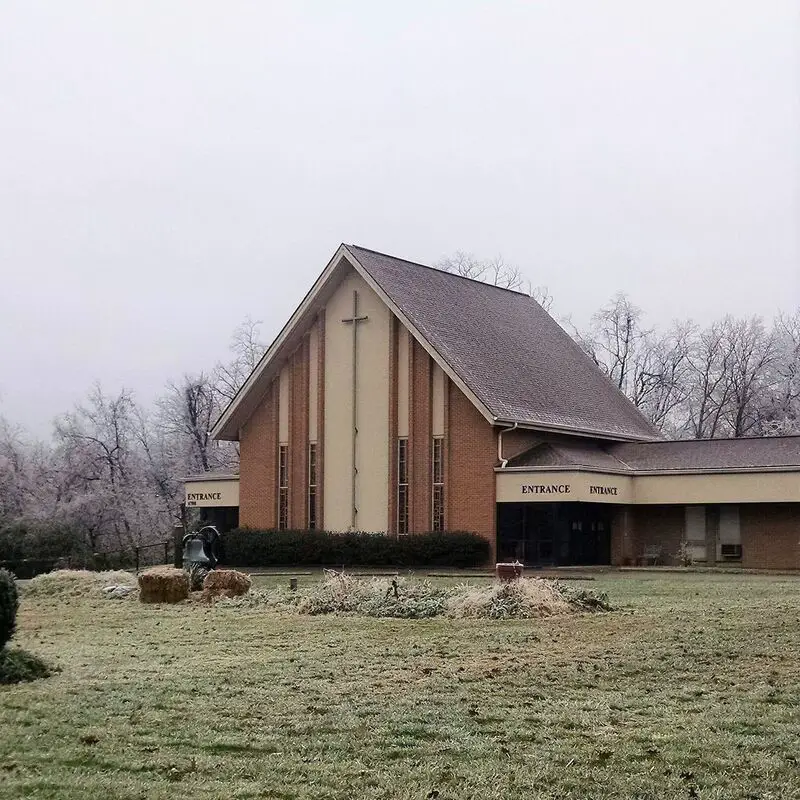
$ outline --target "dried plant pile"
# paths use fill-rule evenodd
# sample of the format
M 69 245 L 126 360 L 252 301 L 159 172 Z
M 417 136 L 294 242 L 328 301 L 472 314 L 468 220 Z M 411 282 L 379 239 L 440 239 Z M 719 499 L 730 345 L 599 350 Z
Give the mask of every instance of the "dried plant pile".
M 329 572 L 322 583 L 299 592 L 284 590 L 253 592 L 246 597 L 233 601 L 236 605 L 265 606 L 273 609 L 312 615 L 328 614 L 417 619 L 439 617 L 483 619 L 525 619 L 589 611 L 611 610 L 606 595 L 584 590 L 571 589 L 556 581 L 537 579 L 521 579 L 506 583 L 493 583 L 485 586 L 463 585 L 452 587 L 435 586 L 429 582 L 400 578 L 380 578 L 362 579 L 341 573 Z
M 223 598 L 239 597 L 246 594 L 250 589 L 252 582 L 249 575 L 235 570 L 218 570 L 209 571 L 204 580 L 202 599 L 206 602 Z
M 187 599 L 189 595 L 189 577 L 183 570 L 172 567 L 161 566 L 153 568 L 142 573 L 138 577 L 141 603 L 175 603 Z
M 98 596 L 102 595 L 102 589 L 110 585 L 136 587 L 136 578 L 132 573 L 121 571 L 110 571 L 96 572 L 85 570 L 58 570 L 53 572 L 39 575 L 31 579 L 22 591 L 25 597 L 46 598 L 60 598 Z

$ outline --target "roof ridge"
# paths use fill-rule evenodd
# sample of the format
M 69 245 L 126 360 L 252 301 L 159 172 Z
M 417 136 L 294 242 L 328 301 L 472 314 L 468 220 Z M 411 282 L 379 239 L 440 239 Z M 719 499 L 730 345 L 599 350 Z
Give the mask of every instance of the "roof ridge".
M 528 298 L 534 302 L 538 302 L 528 293 L 489 283 L 476 278 L 471 278 L 433 266 L 420 263 L 369 248 L 354 244 L 344 244 L 348 249 L 353 248 L 371 253 L 380 256 L 421 268 L 434 271 L 440 274 L 467 281 L 491 288 Z
M 669 445 L 686 444 L 715 443 L 745 441 L 763 440 L 796 439 L 800 440 L 800 434 L 781 434 L 779 435 L 727 437 L 698 438 L 676 439 L 646 440 L 626 442 L 613 442 L 608 445 L 612 447 L 618 447 L 622 445 Z

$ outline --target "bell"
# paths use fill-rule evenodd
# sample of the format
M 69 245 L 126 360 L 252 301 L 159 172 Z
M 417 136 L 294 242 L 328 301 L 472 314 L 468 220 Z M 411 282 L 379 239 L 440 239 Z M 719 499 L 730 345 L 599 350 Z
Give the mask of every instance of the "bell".
M 204 541 L 200 538 L 190 538 L 184 543 L 183 560 L 185 569 L 190 564 L 194 563 L 206 566 L 211 566 L 211 560 L 205 552 Z

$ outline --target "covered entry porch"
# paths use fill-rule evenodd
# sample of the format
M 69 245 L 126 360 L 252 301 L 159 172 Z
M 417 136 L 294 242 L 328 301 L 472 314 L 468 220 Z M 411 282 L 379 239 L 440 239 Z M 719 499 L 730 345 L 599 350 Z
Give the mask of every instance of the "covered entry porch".
M 612 546 L 615 522 L 619 519 L 618 511 L 631 503 L 630 476 L 573 470 L 511 469 L 499 471 L 496 477 L 496 543 L 498 560 L 517 560 L 530 566 L 575 566 L 608 565 L 612 563 Z
M 497 503 L 497 554 L 500 561 L 517 561 L 532 566 L 572 566 L 605 565 L 611 563 L 611 540 L 612 508 L 606 505 L 574 502 L 552 503 Z

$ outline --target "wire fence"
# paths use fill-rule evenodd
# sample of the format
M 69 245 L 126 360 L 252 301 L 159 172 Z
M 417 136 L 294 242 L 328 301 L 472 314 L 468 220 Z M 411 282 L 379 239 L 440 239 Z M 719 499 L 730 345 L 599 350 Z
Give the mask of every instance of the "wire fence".
M 136 546 L 125 549 L 99 552 L 83 556 L 71 555 L 47 558 L 27 558 L 12 560 L 0 560 L 0 568 L 5 568 L 21 579 L 28 579 L 40 574 L 58 569 L 85 569 L 97 571 L 115 569 L 133 570 L 138 573 L 142 568 L 164 564 L 176 563 L 176 554 L 180 554 L 180 547 L 176 539 L 168 539 L 161 542 Z

